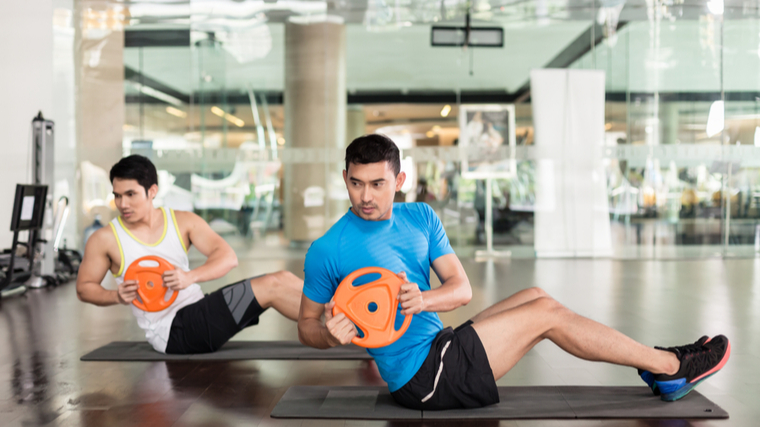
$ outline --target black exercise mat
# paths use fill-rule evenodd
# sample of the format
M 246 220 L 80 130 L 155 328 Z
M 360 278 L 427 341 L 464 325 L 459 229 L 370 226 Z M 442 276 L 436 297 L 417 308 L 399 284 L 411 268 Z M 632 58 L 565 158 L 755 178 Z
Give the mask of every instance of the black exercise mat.
M 646 387 L 563 386 L 499 387 L 500 403 L 483 408 L 440 411 L 418 411 L 405 408 L 395 403 L 386 387 L 355 387 L 295 386 L 289 388 L 272 411 L 271 418 L 337 419 L 550 419 L 655 419 L 672 418 L 677 419 L 728 418 L 728 413 L 695 390 L 678 402 L 663 402 Z
M 321 386 L 292 386 L 285 393 L 272 411 L 271 418 L 347 419 L 417 420 L 422 419 L 422 412 L 418 410 L 407 409 L 397 404 L 393 399 L 386 386 L 343 386 L 339 387 Z
M 281 360 L 371 360 L 371 356 L 362 348 L 351 345 L 322 350 L 306 346 L 296 341 L 230 341 L 217 351 L 212 353 L 189 355 L 173 355 L 156 352 L 147 342 L 134 342 L 114 341 L 81 357 L 80 361 L 182 361 L 186 360 L 209 361 L 248 360 L 262 359 Z

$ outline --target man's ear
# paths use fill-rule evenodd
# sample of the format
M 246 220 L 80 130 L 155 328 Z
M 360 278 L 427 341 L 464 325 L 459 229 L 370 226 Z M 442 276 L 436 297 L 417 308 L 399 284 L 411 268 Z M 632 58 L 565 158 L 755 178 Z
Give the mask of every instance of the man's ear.
M 400 191 L 406 179 L 406 175 L 405 172 L 400 172 L 396 177 L 396 187 L 395 191 Z
M 158 191 L 158 187 L 157 184 L 153 184 L 148 190 L 148 198 L 149 200 L 153 200 L 156 196 Z
M 344 182 L 347 186 L 347 170 L 343 170 L 343 176 Z

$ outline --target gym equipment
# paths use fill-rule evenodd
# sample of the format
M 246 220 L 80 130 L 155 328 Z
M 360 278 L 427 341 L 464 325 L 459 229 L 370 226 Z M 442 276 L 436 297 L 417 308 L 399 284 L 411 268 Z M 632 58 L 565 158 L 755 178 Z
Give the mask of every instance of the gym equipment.
M 406 315 L 400 330 L 395 330 L 395 322 L 398 304 L 397 297 L 401 286 L 404 282 L 392 271 L 378 267 L 367 267 L 355 271 L 347 276 L 339 285 L 334 296 L 335 305 L 333 309 L 333 316 L 343 312 L 363 333 L 363 337 L 356 336 L 352 341 L 355 345 L 367 348 L 375 348 L 387 346 L 393 343 L 405 333 L 412 319 L 411 315 Z M 353 286 L 353 282 L 358 278 L 369 274 L 381 274 L 380 278 L 372 282 L 359 286 Z
M 124 280 L 138 280 L 138 291 L 139 299 L 135 299 L 132 303 L 138 308 L 144 311 L 153 312 L 162 311 L 171 305 L 177 298 L 179 292 L 174 292 L 168 301 L 165 298 L 166 294 L 169 289 L 163 286 L 163 281 L 162 276 L 165 271 L 174 270 L 174 266 L 162 258 L 155 256 L 145 256 L 134 261 L 128 268 L 124 276 Z M 155 262 L 159 266 L 154 266 L 142 265 L 146 262 Z
M 2 261 L 5 267 L 5 276 L 0 286 L 0 297 L 7 296 L 11 293 L 24 292 L 28 287 L 29 280 L 34 277 L 37 243 L 39 239 L 39 233 L 42 227 L 48 188 L 46 185 L 29 185 L 17 184 L 14 200 L 10 229 L 13 233 L 13 242 L 10 250 Z M 25 262 L 16 264 L 16 257 L 19 246 L 26 247 Z M 19 235 L 20 231 L 28 231 L 28 239 L 26 243 L 19 242 Z M 21 283 L 17 286 L 12 286 L 17 283 Z
M 45 119 L 40 111 L 32 122 L 32 133 L 33 155 L 32 170 L 33 184 L 48 186 L 49 190 L 45 200 L 45 207 L 49 212 L 53 212 L 53 188 L 55 183 L 54 170 L 54 122 Z M 34 246 L 27 249 L 41 255 L 30 258 L 34 264 L 31 269 L 31 275 L 26 284 L 30 288 L 39 288 L 56 283 L 54 278 L 55 272 L 55 251 L 53 243 L 53 216 L 48 214 L 43 220 Z
M 395 402 L 385 386 L 293 386 L 288 389 L 271 412 L 271 418 L 415 420 L 502 419 L 696 419 L 715 419 L 728 418 L 728 413 L 716 404 L 694 390 L 685 398 L 676 402 L 663 402 L 646 387 L 560 386 L 499 387 L 500 402 L 483 408 L 434 411 L 406 409 Z
M 265 360 L 372 360 L 371 356 L 363 349 L 354 345 L 342 346 L 322 350 L 306 346 L 297 341 L 232 341 L 228 342 L 215 352 L 209 353 L 186 355 L 175 355 L 156 352 L 149 343 L 144 341 L 132 342 L 115 341 L 94 350 L 81 357 L 80 361 L 182 361 L 186 360 L 201 361 Z

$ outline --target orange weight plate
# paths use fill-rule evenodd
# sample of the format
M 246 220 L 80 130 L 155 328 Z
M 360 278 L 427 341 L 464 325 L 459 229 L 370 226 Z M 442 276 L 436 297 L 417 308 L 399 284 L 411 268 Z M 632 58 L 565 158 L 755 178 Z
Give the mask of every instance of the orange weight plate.
M 178 292 L 174 292 L 168 301 L 165 298 L 168 288 L 163 286 L 163 280 L 162 276 L 165 271 L 173 270 L 174 266 L 162 258 L 155 256 L 145 256 L 134 261 L 127 270 L 124 276 L 124 280 L 138 280 L 138 294 L 142 302 L 135 298 L 132 303 L 138 308 L 144 311 L 151 312 L 162 311 L 171 305 L 177 297 Z M 152 261 L 158 263 L 158 266 L 143 266 L 139 264 L 145 261 Z
M 343 312 L 346 317 L 359 327 L 364 333 L 363 337 L 356 337 L 351 341 L 356 345 L 367 348 L 375 348 L 387 346 L 394 342 L 404 334 L 409 326 L 412 319 L 411 315 L 406 315 L 402 326 L 398 331 L 394 328 L 398 304 L 397 297 L 401 286 L 404 282 L 392 271 L 378 267 L 367 267 L 355 271 L 346 277 L 339 285 L 334 296 L 335 305 L 333 309 L 333 316 Z M 362 276 L 375 273 L 380 274 L 380 278 L 372 282 L 359 286 L 353 286 L 353 281 Z

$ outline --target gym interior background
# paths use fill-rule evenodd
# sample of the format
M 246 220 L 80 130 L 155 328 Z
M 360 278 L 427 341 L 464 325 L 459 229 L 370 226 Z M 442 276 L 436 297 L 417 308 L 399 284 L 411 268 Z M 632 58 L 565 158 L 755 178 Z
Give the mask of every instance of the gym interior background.
M 79 251 L 88 232 L 117 216 L 108 179 L 108 168 L 122 156 L 137 152 L 151 158 L 160 170 L 158 205 L 197 212 L 235 248 L 241 261 L 240 277 L 278 267 L 300 274 L 307 245 L 327 230 L 349 207 L 342 178 L 342 148 L 356 136 L 373 132 L 385 133 L 399 145 L 408 179 L 397 200 L 429 203 L 440 217 L 451 240 L 484 303 L 531 284 L 553 289 L 577 304 L 572 309 L 594 313 L 598 305 L 612 311 L 624 302 L 639 313 L 601 316 L 633 336 L 656 333 L 651 325 L 641 325 L 643 314 L 659 315 L 651 299 L 674 297 L 670 285 L 684 298 L 697 291 L 693 311 L 719 309 L 710 319 L 746 341 L 736 349 L 737 366 L 753 366 L 760 355 L 757 331 L 760 236 L 760 3 L 755 0 L 395 0 L 294 1 L 224 0 L 159 1 L 29 0 L 0 3 L 0 107 L 2 158 L 0 189 L 0 247 L 11 248 L 11 208 L 17 183 L 33 183 L 32 119 L 40 112 L 54 123 L 54 178 L 48 184 L 53 207 L 65 195 L 70 211 L 61 229 L 61 247 Z M 50 314 L 80 316 L 48 327 L 29 341 L 43 351 L 28 353 L 79 364 L 75 355 L 114 335 L 124 339 L 141 339 L 127 315 L 111 315 L 78 305 L 70 285 L 2 302 L 1 315 L 32 301 Z M 733 411 L 732 419 L 749 422 L 758 411 L 745 402 L 759 397 L 757 367 L 748 375 L 733 373 L 705 393 Z M 274 329 L 247 339 L 296 339 L 289 325 L 271 318 Z M 585 302 L 559 283 L 565 279 L 607 301 Z M 540 381 L 578 381 L 581 375 L 560 371 Z M 88 389 L 79 376 L 60 366 L 49 371 L 72 376 L 75 390 Z M 52 423 L 73 407 L 47 408 Z M 603 370 L 596 378 L 638 384 Z M 22 400 L 15 391 L 1 390 L 0 401 Z M 16 327 L 7 317 L 2 336 L 10 337 Z M 8 422 L 20 422 L 26 416 L 8 409 Z M 526 279 L 500 288 L 502 276 Z M 3 387 L 9 388 L 11 373 L 1 371 Z M 685 319 L 675 331 L 693 332 Z M 438 27 L 460 29 L 446 34 L 435 32 Z M 41 312 L 19 322 L 30 326 Z M 480 36 L 466 29 L 485 29 Z

